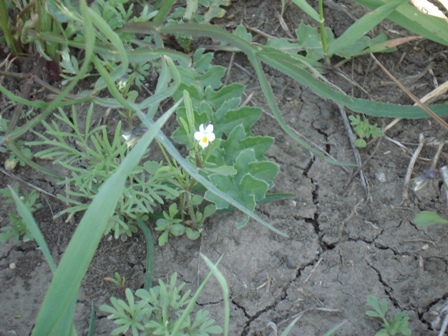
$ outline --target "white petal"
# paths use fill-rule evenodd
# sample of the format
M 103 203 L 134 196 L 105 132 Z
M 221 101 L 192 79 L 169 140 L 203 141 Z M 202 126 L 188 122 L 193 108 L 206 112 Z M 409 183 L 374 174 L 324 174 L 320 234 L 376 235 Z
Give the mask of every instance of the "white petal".
M 195 132 L 194 135 L 195 140 L 200 141 L 201 141 L 204 135 L 203 136 L 203 132 Z
M 215 138 L 215 134 L 213 133 L 209 133 L 208 135 L 207 133 L 207 138 L 209 142 L 212 142 Z
M 204 133 L 205 131 L 204 126 L 202 123 L 199 127 L 199 132 Z
M 207 133 L 213 133 L 214 126 L 212 125 L 214 124 L 208 124 L 205 131 Z

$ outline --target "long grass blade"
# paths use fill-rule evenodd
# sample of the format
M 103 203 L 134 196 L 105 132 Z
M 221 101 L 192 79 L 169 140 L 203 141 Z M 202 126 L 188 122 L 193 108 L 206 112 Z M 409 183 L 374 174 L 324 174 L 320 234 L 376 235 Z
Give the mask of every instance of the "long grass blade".
M 185 309 L 179 320 L 177 320 L 175 325 L 171 333 L 171 336 L 176 336 L 183 326 L 185 321 L 190 314 L 194 308 L 199 297 L 202 291 L 212 275 L 214 275 L 213 274 L 212 270 L 203 281 L 199 287 L 196 291 L 194 295 Z M 222 258 L 221 256 L 215 265 L 218 265 Z
M 151 232 L 146 225 L 141 219 L 137 218 L 137 225 L 141 228 L 145 238 L 147 254 L 146 258 L 146 262 L 145 283 L 144 287 L 148 292 L 151 287 L 153 274 L 154 270 L 154 264 L 155 254 L 154 245 Z
M 448 22 L 444 19 L 428 15 L 421 12 L 411 5 L 409 4 L 404 4 L 400 6 L 399 11 L 396 11 L 387 18 L 406 29 L 443 45 L 448 45 Z M 378 8 L 383 5 L 389 3 L 389 0 L 355 0 L 356 2 L 372 9 Z
M 38 226 L 31 213 L 24 203 L 21 201 L 19 196 L 15 193 L 14 189 L 8 186 L 17 208 L 18 213 L 21 217 L 24 223 L 41 250 L 52 272 L 55 273 L 56 269 L 56 264 L 55 264 L 45 240 Z M 76 335 L 76 331 L 73 324 L 72 319 L 76 303 L 76 299 L 75 299 L 68 303 L 68 308 L 57 322 L 54 330 L 56 335 Z
M 213 274 L 220 284 L 222 289 L 223 294 L 224 306 L 224 335 L 227 336 L 229 333 L 230 309 L 229 296 L 229 289 L 225 278 L 219 270 L 217 264 L 213 264 L 205 255 L 201 254 L 201 256 Z
M 367 14 L 358 20 L 345 31 L 338 39 L 332 40 L 329 44 L 328 54 L 331 55 L 335 54 L 340 50 L 347 47 L 364 36 L 372 29 L 376 26 L 386 18 L 399 6 L 409 0 L 395 0 L 381 6 L 374 10 L 374 11 Z
M 25 204 L 21 201 L 19 196 L 15 193 L 14 189 L 8 186 L 17 208 L 18 213 L 23 220 L 24 223 L 34 239 L 39 246 L 52 272 L 55 272 L 56 268 L 56 264 L 54 262 L 47 244 L 38 226 L 31 213 Z
M 312 7 L 308 4 L 306 0 L 292 0 L 297 6 L 309 16 L 317 22 L 320 22 L 320 16 L 318 12 Z
M 303 65 L 289 55 L 268 47 L 258 46 L 256 47 L 218 27 L 210 25 L 189 23 L 187 24 L 182 24 L 182 32 L 196 36 L 205 36 L 217 39 L 231 44 L 243 52 L 251 58 L 256 57 L 264 63 L 276 69 L 293 78 L 303 85 L 309 88 L 318 95 L 331 100 L 338 104 L 345 106 L 356 112 L 378 117 L 401 118 L 406 118 L 415 119 L 428 117 L 427 113 L 415 106 L 407 106 L 383 103 L 356 98 L 347 95 L 325 84 L 303 69 Z M 438 116 L 448 116 L 448 104 L 429 106 Z M 179 26 L 167 26 L 159 28 L 161 33 L 177 35 L 179 31 Z M 445 28 L 447 36 L 448 34 L 448 28 Z M 388 17 L 390 18 L 395 14 L 392 14 Z M 371 1 L 381 1 L 379 0 L 368 0 Z M 402 5 L 400 8 L 408 5 Z

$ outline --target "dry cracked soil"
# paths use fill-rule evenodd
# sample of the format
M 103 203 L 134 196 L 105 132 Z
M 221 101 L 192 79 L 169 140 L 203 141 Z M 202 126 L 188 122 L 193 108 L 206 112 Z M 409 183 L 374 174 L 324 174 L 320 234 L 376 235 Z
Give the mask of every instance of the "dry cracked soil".
M 200 240 L 191 241 L 184 237 L 171 239 L 166 246 L 157 248 L 153 283 L 160 279 L 167 280 L 175 271 L 193 292 L 209 271 L 198 254 L 204 254 L 214 261 L 223 256 L 219 267 L 229 284 L 231 305 L 231 335 L 275 335 L 273 325 L 281 332 L 294 317 L 301 316 L 289 335 L 320 336 L 339 323 L 346 322 L 334 335 L 373 335 L 380 329 L 381 321 L 365 315 L 368 295 L 387 300 L 390 316 L 399 311 L 407 310 L 413 335 L 438 335 L 448 295 L 447 280 L 448 245 L 447 227 L 440 225 L 423 228 L 416 227 L 411 220 L 420 210 L 433 210 L 446 217 L 446 196 L 439 176 L 421 191 L 410 192 L 408 201 L 403 202 L 403 182 L 412 153 L 418 145 L 419 134 L 445 142 L 446 133 L 431 120 L 403 120 L 390 130 L 378 145 L 372 144 L 359 152 L 363 161 L 372 156 L 363 169 L 368 187 L 368 193 L 357 176 L 347 184 L 353 170 L 330 164 L 306 151 L 285 134 L 271 116 L 247 59 L 237 53 L 230 80 L 247 84 L 247 94 L 254 93 L 251 103 L 265 108 L 265 113 L 254 129 L 256 133 L 275 137 L 275 143 L 267 156 L 281 166 L 274 191 L 295 194 L 293 199 L 262 205 L 256 210 L 261 217 L 289 236 L 285 239 L 253 221 L 241 230 L 234 226 L 240 214 L 230 213 L 213 217 L 207 224 Z M 9 243 L 0 245 L 0 336 L 29 335 L 41 303 L 51 279 L 51 272 L 36 244 L 30 242 L 17 244 Z M 86 334 L 91 302 L 97 307 L 96 335 L 109 335 L 115 326 L 98 307 L 109 302 L 110 296 L 122 297 L 121 291 L 102 279 L 118 272 L 126 277 L 126 286 L 135 290 L 142 287 L 144 282 L 145 248 L 143 235 L 137 234 L 126 241 L 103 239 L 82 283 L 75 316 L 78 333 Z M 338 107 L 272 69 L 265 68 L 284 118 L 293 129 L 337 160 L 354 163 L 354 156 Z M 443 48 L 429 41 L 417 41 L 388 54 L 378 55 L 379 60 L 420 97 L 434 89 L 434 78 L 440 83 L 446 82 L 447 60 Z M 328 71 L 328 78 L 347 93 L 376 100 L 405 104 L 413 104 L 366 56 L 353 59 L 336 71 Z M 230 29 L 241 23 L 274 36 L 285 36 L 275 13 L 280 11 L 280 1 L 240 0 L 232 3 L 225 18 L 217 23 Z M 63 209 L 64 204 L 42 193 L 40 202 L 45 206 L 35 214 L 55 259 L 59 260 L 75 228 L 62 219 L 52 220 L 52 214 Z M 326 23 L 338 37 L 353 21 L 351 17 L 361 17 L 366 9 L 345 0 L 325 9 Z M 197 303 L 197 308 L 208 309 L 219 325 L 223 320 L 223 301 L 221 289 L 216 280 L 211 280 Z M 27 168 L 18 167 L 14 175 L 53 194 L 61 192 L 60 186 Z M 417 161 L 413 177 L 429 167 L 437 148 L 427 144 Z M 283 18 L 292 31 L 300 21 L 312 24 L 302 13 L 290 5 Z M 386 21 L 377 30 L 392 34 L 409 34 Z M 1 225 L 7 225 L 11 205 L 0 203 Z M 230 61 L 229 53 L 217 51 L 215 62 L 227 66 Z M 2 173 L 0 187 L 21 182 Z M 446 151 L 442 151 L 438 167 L 447 163 Z M 370 119 L 383 127 L 392 120 Z

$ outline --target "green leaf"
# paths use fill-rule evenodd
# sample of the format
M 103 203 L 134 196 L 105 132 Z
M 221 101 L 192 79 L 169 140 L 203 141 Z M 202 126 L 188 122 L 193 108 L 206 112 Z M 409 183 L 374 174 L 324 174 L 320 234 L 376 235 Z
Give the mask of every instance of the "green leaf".
M 356 139 L 354 142 L 356 147 L 361 148 L 365 148 L 367 145 L 366 141 L 363 139 Z
M 72 237 L 55 273 L 38 315 L 32 335 L 50 335 L 57 322 L 70 307 L 70 303 L 75 300 L 81 283 L 111 216 L 115 209 L 117 202 L 128 176 L 137 164 L 165 121 L 170 117 L 177 105 L 175 105 L 159 119 L 152 128 L 147 131 L 136 145 L 129 153 L 117 170 L 103 185 L 86 212 Z
M 332 41 L 328 45 L 328 51 L 329 55 L 337 54 L 339 50 L 349 47 L 352 43 L 357 41 L 386 18 L 399 6 L 409 0 L 396 0 L 394 1 L 390 1 L 382 6 L 364 16 L 358 20 L 352 25 L 338 38 Z
M 402 4 L 399 9 L 391 13 L 387 18 L 406 29 L 419 35 L 423 36 L 436 42 L 437 43 L 448 46 L 448 25 L 445 19 L 436 17 L 423 13 L 411 5 L 409 4 Z M 355 0 L 356 2 L 373 9 L 378 8 L 390 2 L 389 0 Z
M 168 239 L 169 232 L 168 231 L 164 231 L 160 237 L 158 238 L 158 242 L 159 246 L 163 246 L 167 243 Z
M 180 224 L 175 224 L 171 226 L 170 229 L 171 234 L 173 234 L 175 236 L 179 236 L 185 233 L 185 229 L 184 225 Z
M 234 33 L 234 35 L 249 43 L 253 42 L 252 41 L 252 35 L 249 33 L 247 32 L 246 27 L 240 24 L 235 30 Z
M 276 163 L 268 161 L 262 161 L 260 162 L 253 162 L 249 164 L 249 170 L 254 177 L 258 179 L 260 179 L 268 183 L 269 185 L 269 189 L 273 187 L 274 186 L 273 182 L 272 182 L 277 175 L 279 170 L 279 166 Z
M 380 318 L 383 316 L 374 311 L 369 310 L 365 312 L 366 315 L 372 317 L 380 317 Z
M 414 217 L 413 222 L 415 225 L 420 226 L 428 226 L 436 224 L 448 224 L 448 220 L 445 219 L 438 215 L 437 213 L 429 211 L 422 211 Z
M 200 233 L 198 231 L 194 230 L 191 228 L 186 228 L 186 233 L 187 237 L 191 240 L 195 240 L 199 238 L 200 237 Z
M 313 19 L 318 22 L 322 21 L 321 20 L 319 13 L 315 10 L 304 0 L 293 0 L 294 3 L 308 15 Z
M 208 102 L 213 109 L 216 110 L 223 104 L 227 101 L 236 98 L 240 99 L 244 91 L 245 87 L 243 84 L 235 83 L 234 84 L 228 85 L 224 87 L 217 91 L 214 91 L 211 87 L 207 87 L 205 91 L 204 100 Z
M 216 134 L 220 136 L 221 132 L 228 136 L 235 127 L 242 125 L 247 132 L 255 123 L 260 117 L 262 113 L 262 109 L 255 107 L 242 107 L 238 109 L 225 111 L 224 114 L 217 111 L 214 122 Z

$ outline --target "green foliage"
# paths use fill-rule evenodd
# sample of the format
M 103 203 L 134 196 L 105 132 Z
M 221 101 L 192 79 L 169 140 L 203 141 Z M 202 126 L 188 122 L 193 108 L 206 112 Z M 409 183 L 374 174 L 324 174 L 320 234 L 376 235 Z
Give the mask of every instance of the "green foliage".
M 377 336 L 393 336 L 401 334 L 405 336 L 411 335 L 411 331 L 408 325 L 409 323 L 409 318 L 406 312 L 402 311 L 395 314 L 392 320 L 388 320 L 386 315 L 387 313 L 387 301 L 383 298 L 379 304 L 376 297 L 370 295 L 367 299 L 368 306 L 372 306 L 373 310 L 368 310 L 365 312 L 367 316 L 380 318 L 383 322 L 382 326 L 383 328 L 374 335 Z
M 3 243 L 7 241 L 12 237 L 15 243 L 21 241 L 26 242 L 34 239 L 31 233 L 22 218 L 16 214 L 12 213 L 8 213 L 8 217 L 10 221 L 10 224 L 1 228 L 0 232 L 0 242 Z M 22 194 L 21 199 L 29 211 L 33 213 L 42 207 L 42 204 L 38 201 L 39 197 L 39 194 L 33 190 L 29 193 L 25 191 Z M 2 188 L 0 191 L 0 195 L 5 199 L 4 203 L 9 204 L 14 203 L 14 200 L 12 196 L 11 191 L 7 188 Z M 18 194 L 19 193 L 17 185 L 14 188 L 15 193 Z
M 438 224 L 448 224 L 448 220 L 445 219 L 436 213 L 431 211 L 422 211 L 416 215 L 412 220 L 415 225 L 425 227 L 423 226 L 428 226 Z
M 26 165 L 24 160 L 17 156 L 14 152 L 10 152 L 10 155 L 7 160 L 6 160 L 4 165 L 6 170 L 13 170 L 19 163 L 22 167 Z M 33 157 L 33 154 L 29 148 L 25 147 L 24 142 L 25 141 L 19 140 L 16 142 L 16 146 L 20 149 L 22 153 L 25 158 L 30 159 Z M 0 115 L 0 134 L 4 134 L 7 132 L 8 126 L 8 120 L 1 117 Z M 0 146 L 0 150 L 2 149 Z
M 380 128 L 375 124 L 371 125 L 368 119 L 361 120 L 360 115 L 352 115 L 348 117 L 358 137 L 355 141 L 355 145 L 360 148 L 365 148 L 367 145 L 366 139 L 368 140 L 370 137 L 375 138 L 384 136 L 384 135 Z
M 182 294 L 181 292 L 186 283 L 176 284 L 178 275 L 174 272 L 168 285 L 159 279 L 159 285 L 154 287 L 149 290 L 139 289 L 133 294 L 129 287 L 125 290 L 127 302 L 113 297 L 111 299 L 112 305 L 102 305 L 100 309 L 110 314 L 107 318 L 112 320 L 119 325 L 111 334 L 116 335 L 125 333 L 130 329 L 133 335 L 180 335 L 203 336 L 211 334 L 222 334 L 222 328 L 218 326 L 214 325 L 214 321 L 208 317 L 208 311 L 199 310 L 192 321 L 190 315 L 184 320 L 181 319 L 186 307 L 190 302 L 189 298 L 190 294 L 189 290 Z M 171 333 L 177 328 L 177 333 Z
M 190 93 L 192 105 L 190 115 L 186 109 L 180 109 L 177 114 L 179 126 L 173 134 L 173 139 L 189 148 L 193 148 L 191 141 L 191 128 L 198 129 L 200 124 L 205 124 L 209 122 L 214 125 L 214 132 L 217 138 L 210 146 L 205 153 L 190 150 L 189 161 L 198 163 L 202 173 L 215 186 L 251 210 L 265 199 L 267 191 L 273 187 L 273 180 L 278 172 L 278 165 L 265 159 L 265 155 L 273 143 L 273 138 L 265 136 L 254 136 L 251 129 L 262 114 L 261 109 L 253 107 L 240 106 L 244 86 L 240 84 L 222 85 L 221 79 L 224 74 L 223 67 L 210 65 L 211 54 L 203 54 L 203 50 L 197 50 L 194 55 L 193 69 L 180 70 L 182 77 L 181 89 L 185 89 Z M 209 192 L 205 192 L 204 199 L 215 204 L 217 210 L 228 209 L 230 204 Z M 237 226 L 244 226 L 247 222 L 247 215 Z M 189 126 L 186 120 L 194 121 L 194 126 Z M 178 92 L 174 97 L 180 97 Z
M 115 272 L 115 278 L 107 277 L 103 279 L 112 283 L 118 287 L 123 288 L 124 288 L 125 281 L 125 277 L 120 275 L 118 272 Z
M 121 123 L 118 124 L 111 142 L 105 126 L 91 128 L 93 109 L 92 104 L 86 114 L 85 124 L 79 125 L 77 111 L 73 107 L 71 115 L 67 115 L 62 109 L 56 114 L 51 124 L 43 122 L 47 135 L 35 133 L 42 140 L 30 142 L 30 146 L 45 146 L 46 148 L 36 153 L 36 157 L 52 159 L 54 164 L 59 164 L 69 172 L 65 180 L 59 183 L 67 185 L 66 195 L 58 195 L 59 198 L 72 205 L 58 214 L 58 216 L 68 213 L 73 214 L 87 209 L 89 204 L 86 200 L 92 200 L 97 194 L 103 184 L 117 169 L 128 151 L 126 144 L 122 142 L 121 129 Z M 105 235 L 112 230 L 116 239 L 123 234 L 130 236 L 137 231 L 136 218 L 142 218 L 153 213 L 156 206 L 164 202 L 163 198 L 170 199 L 176 198 L 179 192 L 167 183 L 175 173 L 157 162 L 147 160 L 144 164 L 136 167 L 130 176 L 119 198 L 117 207 L 105 231 Z M 58 126 L 58 120 L 63 126 Z

